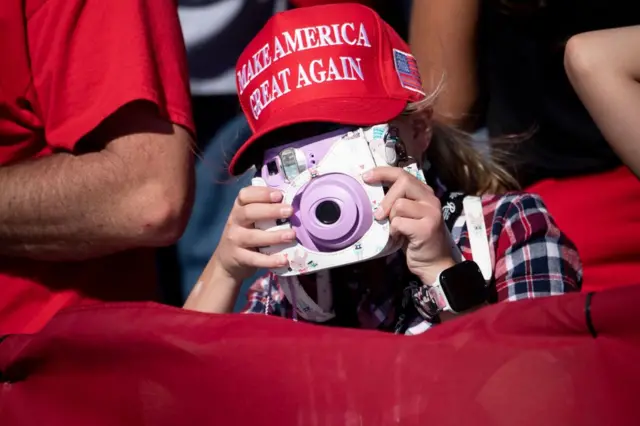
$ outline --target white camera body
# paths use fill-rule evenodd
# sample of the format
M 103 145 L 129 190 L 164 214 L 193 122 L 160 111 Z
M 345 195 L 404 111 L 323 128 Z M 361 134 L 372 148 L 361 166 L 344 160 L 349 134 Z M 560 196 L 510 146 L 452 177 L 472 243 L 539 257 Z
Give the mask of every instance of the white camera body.
M 271 231 L 294 229 L 298 238 L 291 243 L 261 248 L 262 253 L 271 254 L 280 253 L 288 259 L 288 267 L 272 270 L 278 276 L 292 276 L 310 273 L 385 256 L 400 248 L 400 242 L 390 239 L 388 219 L 377 221 L 373 215 L 386 193 L 381 185 L 370 185 L 363 182 L 362 175 L 367 171 L 379 166 L 396 166 L 404 155 L 404 149 L 395 129 L 385 124 L 354 130 L 342 130 L 280 146 L 267 151 L 262 167 L 251 182 L 255 186 L 265 186 L 280 189 L 284 195 L 283 203 L 294 206 L 294 214 L 289 221 L 267 221 L 256 223 L 256 228 Z M 424 182 L 423 174 L 414 162 L 404 169 Z

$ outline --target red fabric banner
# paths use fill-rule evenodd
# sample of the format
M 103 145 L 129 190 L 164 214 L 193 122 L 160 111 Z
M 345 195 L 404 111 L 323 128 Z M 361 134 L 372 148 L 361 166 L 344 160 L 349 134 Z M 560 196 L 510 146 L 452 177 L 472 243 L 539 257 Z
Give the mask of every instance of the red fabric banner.
M 70 309 L 58 314 L 43 331 L 35 335 L 8 335 L 0 345 L 0 423 L 4 426 L 22 425 L 110 425 L 390 425 L 570 425 L 637 424 L 639 417 L 636 392 L 640 379 L 640 285 L 596 293 L 588 305 L 585 293 L 496 305 L 437 327 L 420 336 L 409 337 L 354 330 L 343 330 L 254 315 L 209 315 L 149 304 L 118 304 Z M 596 338 L 587 327 L 585 306 L 589 306 Z

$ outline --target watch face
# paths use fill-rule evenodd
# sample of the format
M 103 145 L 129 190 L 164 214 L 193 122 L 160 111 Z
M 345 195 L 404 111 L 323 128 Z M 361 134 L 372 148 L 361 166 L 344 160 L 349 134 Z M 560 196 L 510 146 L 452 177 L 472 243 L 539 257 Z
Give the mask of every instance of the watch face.
M 482 304 L 486 301 L 485 281 L 479 268 L 475 262 L 469 261 L 465 261 L 454 266 L 446 270 L 441 274 L 440 279 L 441 286 L 446 296 L 450 306 L 454 312 L 462 312 Z

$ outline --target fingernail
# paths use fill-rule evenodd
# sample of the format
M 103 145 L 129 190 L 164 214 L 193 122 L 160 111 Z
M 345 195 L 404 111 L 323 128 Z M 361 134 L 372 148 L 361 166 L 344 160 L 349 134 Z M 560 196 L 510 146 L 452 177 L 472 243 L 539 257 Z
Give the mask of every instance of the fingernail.
M 365 181 L 371 179 L 372 175 L 373 175 L 371 171 L 366 171 L 368 172 L 365 172 L 362 176 Z
M 288 265 L 288 259 L 283 256 L 279 256 L 279 265 L 284 266 Z
M 378 208 L 374 213 L 374 217 L 378 220 L 380 220 L 384 218 L 384 210 L 380 208 Z
M 282 192 L 278 191 L 271 192 L 270 199 L 274 202 L 278 202 L 282 200 L 283 196 Z
M 293 211 L 294 210 L 290 207 L 285 207 L 281 209 L 281 215 L 283 218 L 287 218 L 292 215 Z
M 296 235 L 294 231 L 289 231 L 291 232 L 287 232 L 282 235 L 282 240 L 286 242 L 291 241 L 295 239 Z

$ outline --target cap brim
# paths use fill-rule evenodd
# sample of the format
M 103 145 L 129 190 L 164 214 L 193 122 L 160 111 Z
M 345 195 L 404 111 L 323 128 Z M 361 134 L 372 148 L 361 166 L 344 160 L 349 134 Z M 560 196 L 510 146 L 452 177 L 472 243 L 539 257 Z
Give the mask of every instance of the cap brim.
M 387 97 L 381 99 L 369 98 L 335 98 L 314 100 L 297 104 L 294 108 L 288 107 L 281 110 L 273 109 L 270 113 L 268 120 L 271 124 L 266 126 L 255 133 L 244 143 L 234 155 L 229 165 L 229 170 L 232 175 L 238 175 L 243 173 L 252 166 L 256 155 L 250 155 L 259 145 L 259 140 L 269 133 L 288 126 L 307 122 L 324 122 L 348 125 L 367 126 L 385 123 L 397 117 L 406 107 L 407 99 L 391 99 Z

